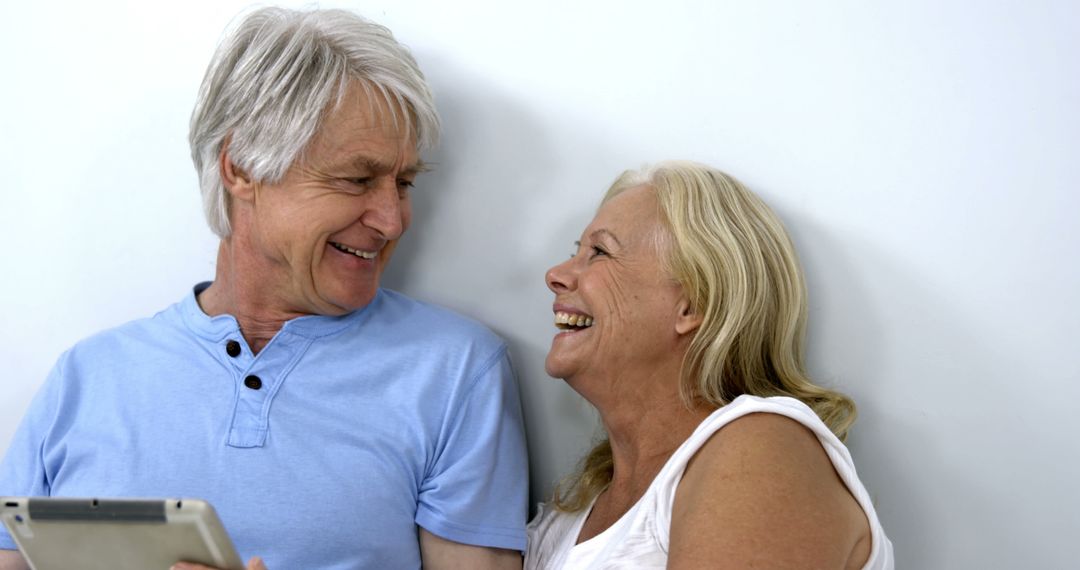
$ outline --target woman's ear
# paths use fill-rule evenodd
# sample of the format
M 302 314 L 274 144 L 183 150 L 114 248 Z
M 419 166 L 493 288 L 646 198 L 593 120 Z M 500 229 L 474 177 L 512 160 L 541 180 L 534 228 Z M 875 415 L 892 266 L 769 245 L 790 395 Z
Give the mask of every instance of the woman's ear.
M 249 201 L 254 197 L 255 185 L 249 174 L 233 162 L 229 150 L 230 138 L 226 138 L 221 151 L 219 159 L 220 176 L 225 189 L 233 199 Z
M 689 299 L 684 296 L 680 300 L 677 306 L 678 312 L 675 328 L 678 335 L 685 335 L 695 331 L 700 327 L 703 317 L 698 311 L 694 309 Z

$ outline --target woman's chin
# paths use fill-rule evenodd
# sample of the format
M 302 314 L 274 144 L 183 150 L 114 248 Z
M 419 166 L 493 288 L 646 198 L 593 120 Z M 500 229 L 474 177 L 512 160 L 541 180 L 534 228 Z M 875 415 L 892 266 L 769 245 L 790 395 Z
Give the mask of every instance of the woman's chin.
M 545 372 L 551 377 L 557 379 L 565 379 L 570 375 L 571 371 L 567 363 L 560 360 L 557 355 L 549 353 L 545 361 Z

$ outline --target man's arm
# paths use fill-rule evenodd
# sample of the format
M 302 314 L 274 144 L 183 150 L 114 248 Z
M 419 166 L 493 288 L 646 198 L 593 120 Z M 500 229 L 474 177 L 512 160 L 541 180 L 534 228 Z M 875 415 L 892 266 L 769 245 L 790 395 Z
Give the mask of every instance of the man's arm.
M 521 553 L 515 550 L 481 547 L 452 542 L 437 536 L 422 528 L 418 531 L 422 558 L 422 565 L 425 570 L 458 570 L 462 568 L 473 570 L 521 570 L 523 562 Z M 217 570 L 203 565 L 181 562 L 172 566 L 170 570 Z M 29 570 L 26 565 L 7 566 L 7 559 L 1 555 L 8 551 L 0 551 L 0 570 Z M 257 557 L 248 561 L 247 570 L 267 570 L 261 560 Z M 21 557 L 14 553 L 18 558 L 14 562 L 21 563 Z
M 523 424 L 516 380 L 504 345 L 500 344 L 492 355 L 470 367 L 469 390 L 461 392 L 449 403 L 444 432 L 438 436 L 442 445 L 432 464 L 425 467 L 425 477 L 418 494 L 415 521 L 418 527 L 421 560 L 425 568 L 445 568 L 520 569 L 522 565 L 521 553 L 526 546 L 528 471 Z
M 219 570 L 208 566 L 187 562 L 179 562 L 170 567 L 170 570 Z M 267 568 L 260 557 L 253 557 L 248 562 L 246 566 L 246 570 L 267 570 Z M 6 570 L 6 569 L 0 566 L 0 570 Z
M 29 567 L 19 551 L 15 550 L 0 550 L 0 570 L 29 570 Z
M 422 528 L 419 532 L 422 563 L 424 570 L 451 570 L 465 568 L 480 570 L 521 570 L 523 562 L 521 553 L 515 550 L 474 546 L 450 541 L 437 536 Z

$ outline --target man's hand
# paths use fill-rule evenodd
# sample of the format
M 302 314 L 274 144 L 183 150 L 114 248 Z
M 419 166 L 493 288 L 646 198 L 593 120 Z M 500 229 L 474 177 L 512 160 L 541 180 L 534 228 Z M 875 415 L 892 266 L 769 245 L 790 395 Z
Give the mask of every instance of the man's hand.
M 474 546 L 453 542 L 437 536 L 422 528 L 419 532 L 423 569 L 428 570 L 453 570 L 463 568 L 479 570 L 521 570 L 523 562 L 521 553 L 515 550 Z
M 170 570 L 219 570 L 214 568 L 198 564 L 183 562 L 178 562 L 171 567 Z M 246 570 L 267 570 L 267 568 L 260 557 L 257 556 L 250 559 L 246 566 Z M 0 570 L 5 570 L 2 566 Z
M 0 570 L 29 570 L 29 567 L 19 551 L 11 550 L 0 550 Z M 183 562 L 172 565 L 171 570 L 217 570 L 206 566 Z M 260 557 L 254 557 L 247 563 L 246 570 L 267 570 Z

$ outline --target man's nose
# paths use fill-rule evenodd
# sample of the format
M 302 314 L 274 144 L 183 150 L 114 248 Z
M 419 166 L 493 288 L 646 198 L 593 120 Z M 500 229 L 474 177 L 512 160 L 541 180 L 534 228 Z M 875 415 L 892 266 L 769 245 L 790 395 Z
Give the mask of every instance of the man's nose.
M 370 201 L 361 217 L 361 221 L 364 225 L 377 231 L 387 241 L 399 238 L 404 231 L 403 202 L 408 200 L 407 194 L 403 196 L 399 191 L 396 179 L 381 180 L 367 195 Z

